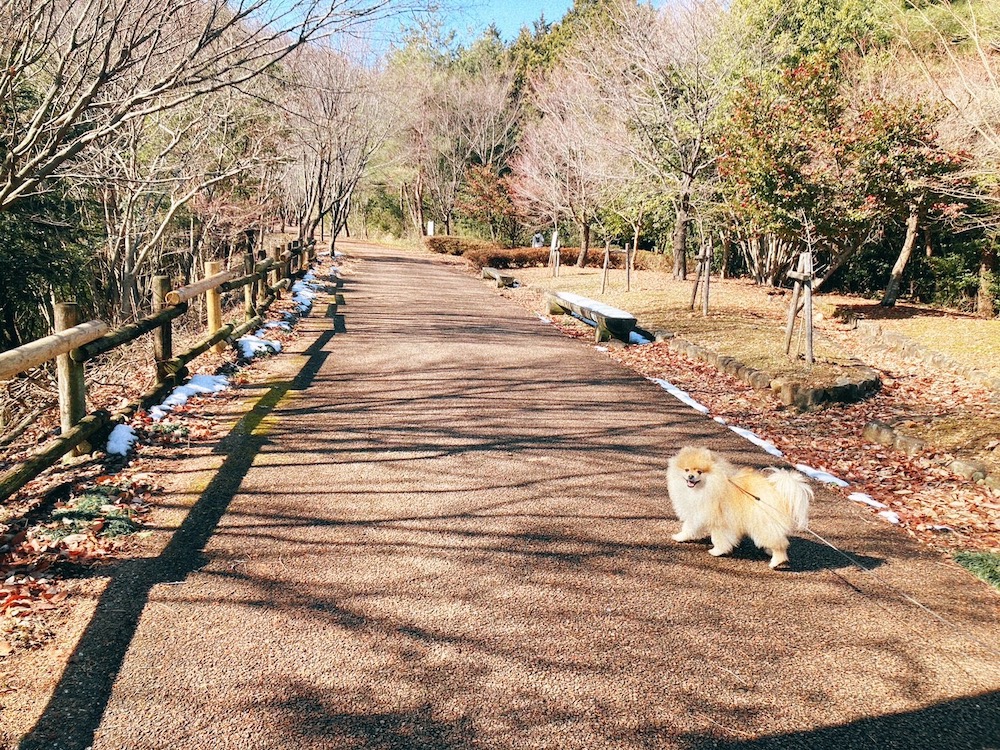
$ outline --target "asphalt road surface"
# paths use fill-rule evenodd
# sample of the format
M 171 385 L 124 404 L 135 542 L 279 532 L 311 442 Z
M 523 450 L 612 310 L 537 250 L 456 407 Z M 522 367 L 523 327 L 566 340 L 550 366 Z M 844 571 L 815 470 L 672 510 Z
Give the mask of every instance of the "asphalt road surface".
M 1000 648 L 997 594 L 861 508 L 818 488 L 811 528 L 841 552 L 804 533 L 793 539 L 791 570 L 772 572 L 765 554 L 743 547 L 732 557 L 713 559 L 702 543 L 676 544 L 664 473 L 668 456 L 684 444 L 708 445 L 741 462 L 767 466 L 770 457 L 578 340 L 569 339 L 458 268 L 417 254 L 353 243 L 339 301 L 324 295 L 306 321 L 296 377 L 264 390 L 252 413 L 223 443 L 224 463 L 159 558 L 121 566 L 56 693 L 24 747 L 61 749 L 232 748 L 332 749 L 597 748 L 867 748 L 1000 749 Z

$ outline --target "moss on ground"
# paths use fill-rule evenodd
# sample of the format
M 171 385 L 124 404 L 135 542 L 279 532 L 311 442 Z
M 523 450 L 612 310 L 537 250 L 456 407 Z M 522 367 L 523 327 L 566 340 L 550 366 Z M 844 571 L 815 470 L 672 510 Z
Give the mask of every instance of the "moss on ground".
M 988 552 L 957 552 L 954 559 L 962 566 L 981 579 L 985 581 L 1000 591 L 1000 554 Z

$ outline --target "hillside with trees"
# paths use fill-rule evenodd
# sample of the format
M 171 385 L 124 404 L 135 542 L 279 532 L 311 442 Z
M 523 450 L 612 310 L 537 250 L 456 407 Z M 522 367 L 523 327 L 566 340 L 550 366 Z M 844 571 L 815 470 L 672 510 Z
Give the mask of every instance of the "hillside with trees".
M 151 276 L 164 272 L 181 284 L 194 279 L 205 261 L 251 255 L 267 231 L 397 238 L 421 236 L 433 221 L 438 231 L 515 247 L 555 229 L 583 264 L 593 243 L 635 246 L 665 254 L 676 278 L 685 278 L 699 250 L 714 247 L 717 271 L 780 285 L 808 236 L 815 247 L 817 287 L 878 296 L 886 306 L 906 298 L 965 308 L 987 318 L 996 315 L 1000 84 L 1000 9 L 988 2 L 861 3 L 856 0 L 813 0 L 791 8 L 772 0 L 690 0 L 658 7 L 621 0 L 581 0 L 558 22 L 540 18 L 509 42 L 493 27 L 474 39 L 458 39 L 443 16 L 422 15 L 401 40 L 376 55 L 364 41 L 373 21 L 408 10 L 403 5 L 353 0 L 342 4 L 196 1 L 163 6 L 144 0 L 70 3 L 4 2 L 3 124 L 0 140 L 0 350 L 43 336 L 51 327 L 53 300 L 75 298 L 92 314 L 121 324 L 144 313 Z
M 432 220 L 440 233 L 470 235 L 509 245 L 523 244 L 534 232 L 558 229 L 564 245 L 578 246 L 581 263 L 592 243 L 635 244 L 670 256 L 676 278 L 686 277 L 692 256 L 705 246 L 716 247 L 716 268 L 766 284 L 781 284 L 809 233 L 815 245 L 817 287 L 877 296 L 889 307 L 902 297 L 968 309 L 988 318 L 996 312 L 997 131 L 1000 29 L 996 7 L 984 2 L 899 4 L 825 0 L 795 5 L 754 0 L 726 4 L 703 0 L 661 6 L 594 0 L 579 3 L 559 22 L 538 21 L 507 45 L 493 29 L 466 46 L 440 33 L 417 34 L 387 61 L 387 76 L 408 82 L 405 116 L 364 185 L 360 229 L 375 236 L 423 234 Z M 491 142 L 473 143 L 486 131 Z

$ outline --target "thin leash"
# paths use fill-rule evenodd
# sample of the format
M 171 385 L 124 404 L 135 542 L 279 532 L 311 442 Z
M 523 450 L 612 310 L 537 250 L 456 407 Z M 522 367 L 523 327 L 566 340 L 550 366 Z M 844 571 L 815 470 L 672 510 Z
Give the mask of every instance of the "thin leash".
M 872 568 L 866 566 L 854 556 L 842 550 L 806 525 L 800 529 L 811 535 L 882 585 L 902 598 L 928 614 L 953 631 L 976 643 L 986 651 L 996 656 L 1000 656 L 1000 651 L 993 646 L 986 643 L 976 636 L 952 622 L 895 585 L 887 581 Z M 752 498 L 777 517 L 780 515 L 780 511 L 759 497 L 740 486 L 727 477 L 727 481 L 742 492 Z M 968 670 L 962 667 L 969 675 L 973 676 Z M 831 571 L 835 573 L 830 566 Z

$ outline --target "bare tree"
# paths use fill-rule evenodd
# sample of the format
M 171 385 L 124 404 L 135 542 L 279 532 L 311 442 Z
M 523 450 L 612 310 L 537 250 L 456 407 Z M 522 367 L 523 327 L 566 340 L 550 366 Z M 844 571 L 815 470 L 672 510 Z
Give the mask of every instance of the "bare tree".
M 211 92 L 248 82 L 318 34 L 338 32 L 397 7 L 406 0 L 235 0 L 0 0 L 0 98 L 5 104 L 0 153 L 0 210 L 39 190 L 70 161 L 93 144 L 112 135 L 129 123 L 176 107 Z
M 434 137 L 428 173 L 430 187 L 447 234 L 451 234 L 455 206 L 469 167 L 473 165 L 493 166 L 504 161 L 514 146 L 513 134 L 521 116 L 520 102 L 514 97 L 514 73 L 493 64 L 469 74 L 457 67 L 450 70 L 442 77 L 432 108 Z
M 313 47 L 300 50 L 293 62 L 293 91 L 287 106 L 289 131 L 288 153 L 289 161 L 285 173 L 285 192 L 297 215 L 301 238 L 311 239 L 322 222 L 331 220 L 331 234 L 334 238 L 346 225 L 354 192 L 373 154 L 386 140 L 391 124 L 385 113 L 384 99 L 377 92 L 378 76 L 355 64 L 345 55 L 330 47 Z
M 606 197 L 605 186 L 614 173 L 615 156 L 602 132 L 606 126 L 600 98 L 591 78 L 579 70 L 559 68 L 548 79 L 534 86 L 534 104 L 541 116 L 526 127 L 519 152 L 512 163 L 513 175 L 512 188 L 524 214 L 555 224 L 562 218 L 578 224 L 581 236 L 581 247 L 577 262 L 581 267 L 585 264 L 590 242 L 592 225 Z
M 492 167 L 504 164 L 515 144 L 515 133 L 521 117 L 521 103 L 515 92 L 515 73 L 503 66 L 502 58 L 481 60 L 469 69 L 458 59 L 431 55 L 418 49 L 398 60 L 391 74 L 397 105 L 398 134 L 394 145 L 407 201 L 415 224 L 423 231 L 425 224 L 423 212 L 427 205 L 441 221 L 447 234 L 451 234 L 457 202 L 469 168 L 475 165 Z
M 594 81 L 608 107 L 625 121 L 628 138 L 615 140 L 623 155 L 635 161 L 673 203 L 675 218 L 672 244 L 675 278 L 686 278 L 686 251 L 689 228 L 699 201 L 710 193 L 706 186 L 713 174 L 713 158 L 707 146 L 710 126 L 730 86 L 735 60 L 729 60 L 722 44 L 724 8 L 715 0 L 687 0 L 655 9 L 647 5 L 622 2 L 613 18 L 613 35 L 605 44 L 590 46 L 577 58 Z

